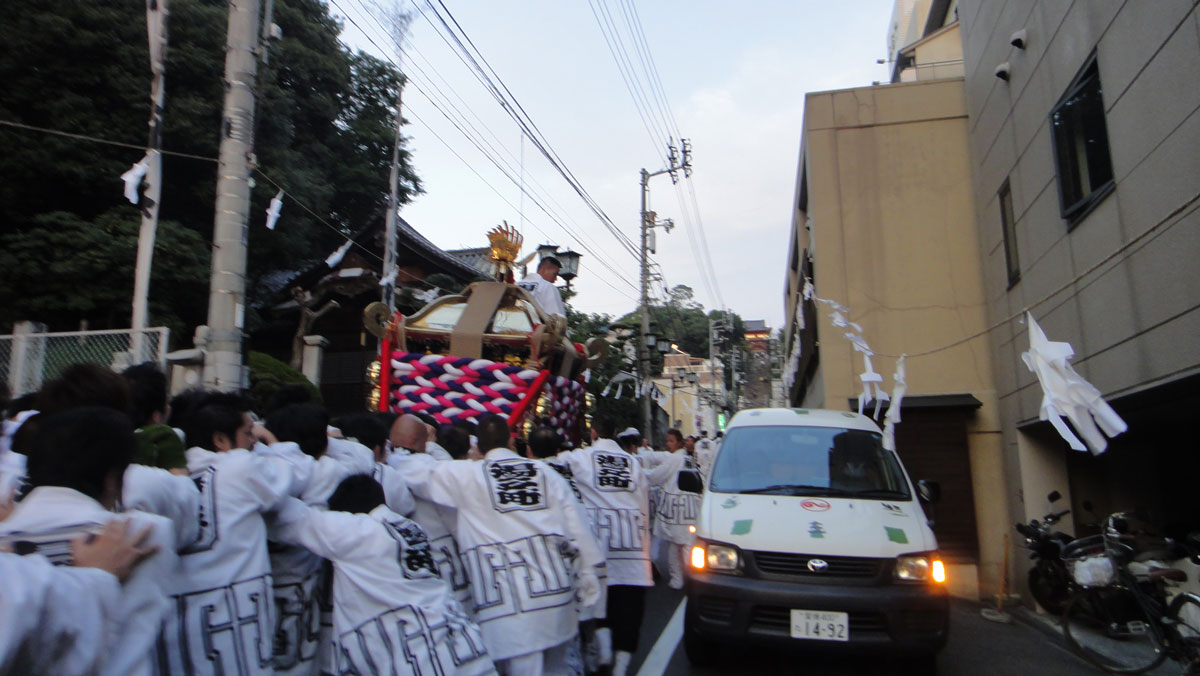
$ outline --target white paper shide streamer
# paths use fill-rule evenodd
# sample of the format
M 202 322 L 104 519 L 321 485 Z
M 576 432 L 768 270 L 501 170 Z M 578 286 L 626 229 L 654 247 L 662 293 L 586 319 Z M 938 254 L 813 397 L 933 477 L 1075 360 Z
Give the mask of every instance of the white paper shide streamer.
M 1069 363 L 1074 354 L 1070 343 L 1049 341 L 1031 313 L 1026 312 L 1026 320 L 1028 325 L 1030 345 L 1029 350 L 1020 356 L 1037 378 L 1043 390 L 1043 397 L 1040 409 L 1040 419 L 1049 421 L 1071 448 L 1080 451 L 1090 450 L 1095 456 L 1103 453 L 1107 447 L 1107 439 L 1117 436 L 1127 430 L 1127 424 L 1102 397 L 1098 389 L 1081 377 Z M 1064 423 L 1064 417 L 1070 422 L 1074 432 Z
M 270 201 L 269 206 L 266 212 L 267 217 L 266 222 L 266 228 L 269 230 L 274 230 L 277 221 L 280 215 L 282 206 L 282 199 L 284 194 L 283 190 L 279 190 L 275 197 Z
M 606 385 L 604 389 L 601 393 L 601 397 L 608 397 L 613 385 L 617 386 L 615 397 L 620 398 L 623 391 L 623 383 L 629 381 L 635 381 L 635 377 L 631 373 L 625 372 L 618 372 Z
M 136 163 L 120 177 L 124 184 L 124 197 L 132 204 L 138 204 L 140 197 L 140 188 L 143 180 L 149 170 L 151 157 L 149 151 L 140 161 Z
M 345 243 L 330 255 L 325 261 L 328 267 L 332 268 L 337 266 L 342 260 L 353 244 L 353 241 L 348 239 Z
M 894 384 L 890 405 L 884 417 L 884 424 L 882 445 L 885 450 L 895 450 L 895 424 L 901 422 L 901 404 L 907 389 L 905 365 L 905 355 L 901 355 L 896 365 L 896 370 L 893 376 Z
M 873 416 L 878 421 L 883 403 L 888 401 L 892 398 L 883 387 L 883 376 L 874 370 L 871 358 L 875 354 L 862 334 L 863 330 L 861 325 L 848 319 L 850 311 L 847 307 L 835 301 L 817 296 L 811 278 L 805 278 L 802 293 L 804 300 L 811 300 L 824 305 L 831 310 L 829 317 L 834 327 L 852 329 L 843 333 L 853 350 L 863 355 L 864 368 L 859 377 L 863 387 L 858 398 L 858 413 L 863 415 L 866 404 L 873 401 L 875 405 Z M 799 359 L 799 339 L 797 335 L 792 361 L 798 365 Z M 897 375 L 903 379 L 903 356 L 897 366 Z M 904 384 L 898 380 L 895 386 L 903 392 Z M 899 414 L 897 409 L 895 422 L 899 422 Z M 892 407 L 899 409 L 894 401 Z M 801 329 L 804 322 L 801 317 Z

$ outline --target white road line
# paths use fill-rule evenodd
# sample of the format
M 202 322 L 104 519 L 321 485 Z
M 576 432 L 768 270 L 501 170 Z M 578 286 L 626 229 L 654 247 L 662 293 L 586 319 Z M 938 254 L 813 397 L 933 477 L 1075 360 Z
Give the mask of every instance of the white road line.
M 686 597 L 681 600 L 674 613 L 638 670 L 637 676 L 662 676 L 676 650 L 683 633 L 683 624 L 686 601 Z

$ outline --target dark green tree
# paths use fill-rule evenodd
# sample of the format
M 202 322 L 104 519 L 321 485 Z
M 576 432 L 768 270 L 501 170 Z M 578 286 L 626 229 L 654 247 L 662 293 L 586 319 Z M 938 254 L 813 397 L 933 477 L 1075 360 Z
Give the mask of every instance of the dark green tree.
M 88 221 L 71 212 L 52 212 L 35 215 L 30 228 L 13 229 L 0 235 L 0 288 L 5 289 L 6 301 L 3 311 L 14 317 L 36 317 L 55 330 L 75 330 L 85 319 L 90 327 L 120 326 L 128 321 L 134 264 L 140 224 L 139 210 L 128 205 L 114 208 Z M 170 302 L 203 307 L 207 302 L 207 283 L 211 272 L 207 260 L 208 246 L 194 233 L 174 221 L 160 221 L 156 241 L 155 263 L 150 280 L 154 289 L 173 289 L 173 294 L 152 294 L 148 309 L 154 325 L 167 325 L 174 335 L 190 335 Z M 38 274 L 19 274 L 31 270 Z
M 0 268 L 0 286 L 9 298 L 0 308 L 0 332 L 19 319 L 41 320 L 56 328 L 75 328 L 83 318 L 96 328 L 128 326 L 137 216 L 133 214 L 134 242 L 101 242 L 102 233 L 124 232 L 128 212 L 118 176 L 141 157 L 146 138 L 149 80 L 144 3 L 138 0 L 49 4 L 35 0 L 8 0 L 0 27 L 0 119 L 131 144 L 125 148 L 0 126 L 0 239 L 14 264 Z M 269 63 L 261 72 L 255 155 L 263 175 L 257 175 L 250 218 L 247 294 L 253 304 L 274 290 L 260 281 L 325 257 L 350 233 L 382 217 L 395 127 L 394 104 L 404 78 L 391 64 L 347 49 L 337 40 L 341 27 L 320 0 L 274 0 L 274 20 L 283 29 L 283 39 L 271 42 Z M 190 336 L 192 327 L 206 320 L 208 274 L 192 274 L 209 266 L 216 170 L 215 162 L 167 155 L 164 159 L 164 184 L 150 301 L 152 321 L 180 327 L 174 335 Z M 223 0 L 174 0 L 171 4 L 163 149 L 211 158 L 217 155 L 224 88 L 222 79 L 228 3 Z M 272 180 L 287 189 L 283 215 L 275 232 L 262 228 L 263 213 L 277 190 Z M 402 153 L 401 201 L 407 201 L 421 189 L 406 149 Z M 79 277 L 72 268 L 96 271 L 87 284 L 64 284 Z M 167 268 L 180 267 L 172 256 L 186 260 L 186 274 Z M 293 201 L 297 198 L 321 217 L 314 217 Z

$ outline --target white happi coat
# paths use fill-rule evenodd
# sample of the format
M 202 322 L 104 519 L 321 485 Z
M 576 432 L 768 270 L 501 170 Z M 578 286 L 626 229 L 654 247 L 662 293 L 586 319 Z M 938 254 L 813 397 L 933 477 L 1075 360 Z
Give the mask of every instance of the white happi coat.
M 98 672 L 103 659 L 111 648 L 112 633 L 120 619 L 121 587 L 116 577 L 99 569 L 64 566 L 56 567 L 40 555 L 21 556 L 0 552 L 0 578 L 4 583 L 0 588 L 0 674 L 90 674 Z
M 566 316 L 565 306 L 558 288 L 535 272 L 526 276 L 517 285 L 529 293 L 542 310 L 548 314 Z
M 171 521 L 175 530 L 175 546 L 177 550 L 187 547 L 197 539 L 200 529 L 197 517 L 200 498 L 199 490 L 190 477 L 176 475 L 164 469 L 137 464 L 130 464 L 123 475 L 122 496 L 123 507 L 128 510 L 136 510 L 165 517 Z
M 188 469 L 201 494 L 199 517 L 200 534 L 194 544 L 181 550 L 182 581 L 175 599 L 177 614 L 166 636 L 167 672 L 174 674 L 217 674 L 246 676 L 273 673 L 273 636 L 275 613 L 266 526 L 262 516 L 288 495 L 292 485 L 292 468 L 282 459 L 239 449 L 218 453 L 195 447 L 187 450 Z
M 601 538 L 607 540 L 607 572 L 609 585 L 652 586 L 649 545 L 649 513 L 647 491 L 648 485 L 661 485 L 667 476 L 659 467 L 643 470 L 641 465 L 612 439 L 599 439 L 591 447 L 562 453 L 557 457 L 569 464 L 588 511 L 596 524 Z
M 695 452 L 697 468 L 706 482 L 710 473 L 712 464 L 717 448 L 717 442 L 705 439 L 703 439 L 697 442 Z
M 341 674 L 410 674 L 414 676 L 471 676 L 495 673 L 478 627 L 464 611 L 434 567 L 427 537 L 416 523 L 380 505 L 368 515 L 324 511 L 308 507 L 291 498 L 271 517 L 272 533 L 334 562 L 334 631 L 336 636 L 337 672 Z
M 2 449 L 0 453 L 0 503 L 5 503 L 13 501 L 26 476 L 27 457 L 10 449 Z M 6 425 L 11 421 L 3 421 Z
M 332 624 L 323 625 L 322 614 L 327 615 L 329 591 L 321 587 L 324 559 L 299 546 L 286 544 L 268 528 L 269 550 L 275 606 L 274 647 L 274 673 L 296 676 L 319 673 L 321 652 L 332 658 Z M 319 459 L 305 454 L 295 442 L 282 442 L 269 445 L 256 445 L 254 455 L 279 457 L 291 466 L 293 478 L 290 494 L 308 504 L 323 506 L 341 481 L 354 474 L 369 474 L 373 468 L 373 455 L 370 450 L 354 442 L 330 439 L 325 453 Z
M 457 511 L 453 508 L 413 496 L 414 507 L 406 513 L 394 508 L 389 501 L 388 508 L 395 512 L 405 514 L 424 530 L 429 540 L 434 562 L 440 576 L 451 588 L 456 599 L 468 610 L 472 605 L 470 582 L 465 569 L 454 530 L 457 520 Z M 409 452 L 402 449 L 388 456 L 386 465 L 382 464 L 377 467 L 375 478 L 384 487 L 385 497 L 389 490 L 389 477 L 393 475 L 403 476 L 415 472 L 427 472 L 429 466 L 440 461 L 427 454 Z
M 112 519 L 129 519 L 131 532 L 138 533 L 148 527 L 152 529 L 151 541 L 159 550 L 138 566 L 123 585 L 111 643 L 103 649 L 106 653 L 100 673 L 117 676 L 151 674 L 155 671 L 155 642 L 169 615 L 171 590 L 177 579 L 178 561 L 175 550 L 172 524 L 163 517 L 135 512 L 119 514 L 108 511 L 97 501 L 73 489 L 53 486 L 35 487 L 17 506 L 8 519 L 0 522 L 0 546 L 19 554 L 41 554 L 57 565 L 70 565 L 72 561 L 71 541 L 82 534 L 98 531 L 103 524 Z M 3 586 L 11 586 L 11 582 L 4 579 Z
M 574 478 L 571 468 L 565 461 L 552 457 L 543 460 L 548 466 L 558 472 L 565 480 L 575 496 L 578 503 L 584 511 L 588 524 L 601 555 L 605 557 L 605 564 L 596 568 L 597 576 L 600 586 L 600 598 L 593 606 L 580 606 L 580 621 L 597 620 L 606 618 L 607 602 L 607 538 L 602 537 L 594 520 L 594 513 L 587 510 L 582 495 Z
M 505 447 L 490 450 L 483 461 L 456 461 L 428 464 L 408 476 L 415 495 L 459 510 L 455 530 L 473 590 L 473 611 L 492 659 L 498 661 L 545 650 L 570 640 L 577 634 L 578 610 L 574 578 L 577 568 L 598 566 L 604 561 L 588 528 L 585 515 L 565 480 L 542 462 L 521 457 Z
M 656 498 L 653 516 L 653 536 L 679 545 L 690 544 L 694 535 L 688 530 L 688 526 L 694 524 L 698 514 L 701 498 L 699 494 L 681 491 L 678 486 L 678 475 L 680 470 L 690 469 L 686 451 L 680 450 L 674 453 L 666 453 L 654 472 L 665 473 L 666 480 Z

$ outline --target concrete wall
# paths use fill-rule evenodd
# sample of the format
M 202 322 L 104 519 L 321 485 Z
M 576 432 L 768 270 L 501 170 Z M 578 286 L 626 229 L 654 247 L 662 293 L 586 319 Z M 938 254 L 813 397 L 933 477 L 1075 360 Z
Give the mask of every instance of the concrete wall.
M 978 265 L 979 237 L 972 225 L 975 213 L 967 138 L 968 127 L 962 80 L 942 80 L 809 94 L 806 101 L 804 139 L 812 243 L 816 294 L 847 306 L 876 354 L 872 363 L 890 389 L 897 355 L 907 354 L 908 395 L 971 393 L 984 404 L 967 429 L 980 539 L 979 579 L 961 588 L 985 593 L 996 588 L 1002 556 L 1002 534 L 1009 529 L 1005 490 L 999 419 L 986 327 L 984 288 Z M 859 395 L 863 359 L 842 336 L 846 329 L 834 327 L 822 305 L 818 323 L 820 367 L 803 405 L 844 408 L 848 398 Z
M 1200 370 L 1200 275 L 1196 263 L 1200 250 L 1200 90 L 1194 79 L 1200 71 L 1200 17 L 1192 0 L 1157 0 L 1153 2 L 1026 0 L 1007 2 L 960 0 L 959 13 L 965 64 L 966 95 L 975 203 L 988 325 L 998 327 L 989 334 L 999 396 L 1005 472 L 1012 486 L 1012 519 L 1025 519 L 1046 513 L 1045 493 L 1054 488 L 1068 495 L 1067 451 L 1060 439 L 1035 428 L 1042 392 L 1019 356 L 1029 346 L 1020 314 L 1030 309 L 1051 340 L 1069 342 L 1075 349 L 1074 367 L 1110 400 L 1181 379 Z M 1114 191 L 1072 228 L 1061 218 L 1049 114 L 1094 49 L 1097 56 L 1115 184 Z M 1009 288 L 997 191 L 1006 179 L 1010 182 L 1021 279 Z M 1009 45 L 1009 35 L 1023 27 L 1028 36 L 1025 50 Z M 1008 61 L 1012 76 L 1007 83 L 992 75 L 997 63 Z M 1016 557 L 1018 575 L 1023 572 L 1023 557 Z
M 952 78 L 961 78 L 964 74 L 961 41 L 958 24 L 953 24 L 922 39 L 915 47 L 915 66 L 902 72 L 902 81 L 910 81 L 903 75 L 911 71 L 913 80 L 928 80 Z

